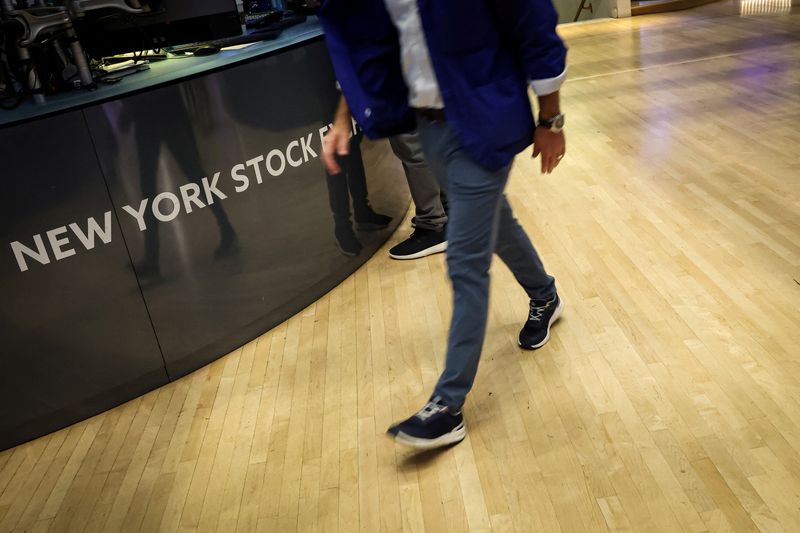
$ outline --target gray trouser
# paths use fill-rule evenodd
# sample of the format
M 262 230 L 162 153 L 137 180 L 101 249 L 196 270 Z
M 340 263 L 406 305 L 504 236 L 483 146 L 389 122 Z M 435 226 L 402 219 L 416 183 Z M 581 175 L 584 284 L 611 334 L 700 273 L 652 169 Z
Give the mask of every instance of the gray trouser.
M 439 231 L 443 229 L 447 222 L 446 208 L 447 204 L 446 194 L 426 163 L 418 134 L 416 132 L 392 137 L 389 140 L 393 151 L 403 164 L 410 192 L 415 205 L 416 228 Z
M 463 404 L 476 376 L 487 322 L 489 294 L 489 271 L 494 251 L 503 260 L 531 299 L 552 299 L 556 293 L 554 278 L 547 274 L 539 257 L 525 231 L 516 220 L 504 193 L 510 166 L 493 172 L 477 164 L 463 148 L 447 122 L 430 122 L 420 117 L 418 122 L 420 136 L 427 160 L 434 173 L 447 190 L 450 203 L 449 209 L 447 263 L 454 294 L 454 306 L 448 341 L 445 368 L 436 386 L 434 394 L 441 397 L 444 404 L 453 409 L 459 409 Z

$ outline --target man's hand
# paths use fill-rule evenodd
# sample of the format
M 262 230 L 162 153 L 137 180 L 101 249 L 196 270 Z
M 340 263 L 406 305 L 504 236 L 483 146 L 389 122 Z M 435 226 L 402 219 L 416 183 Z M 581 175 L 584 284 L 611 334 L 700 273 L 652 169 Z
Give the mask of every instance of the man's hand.
M 534 135 L 533 150 L 532 157 L 535 158 L 541 154 L 541 170 L 542 174 L 551 173 L 560 162 L 565 154 L 565 137 L 563 131 L 558 133 L 554 133 L 547 129 L 536 127 Z
M 563 131 L 555 133 L 544 127 L 537 127 L 534 133 L 532 158 L 536 158 L 540 153 L 542 157 L 541 166 L 541 170 L 542 174 L 551 173 L 556 167 L 565 154 L 565 137 Z M 560 113 L 560 93 L 558 90 L 554 92 L 546 95 L 538 95 L 538 99 L 540 116 L 548 119 L 554 117 Z
M 346 126 L 337 123 L 333 125 L 323 139 L 323 150 L 322 157 L 325 167 L 331 175 L 340 174 L 342 170 L 336 158 L 338 156 L 345 156 L 349 154 L 349 149 L 351 134 L 351 130 L 349 122 Z
M 323 139 L 322 159 L 326 168 L 331 175 L 340 174 L 342 170 L 336 159 L 337 156 L 345 156 L 349 154 L 349 148 L 352 131 L 352 116 L 345 100 L 344 97 L 341 97 L 334 121 L 333 125 Z

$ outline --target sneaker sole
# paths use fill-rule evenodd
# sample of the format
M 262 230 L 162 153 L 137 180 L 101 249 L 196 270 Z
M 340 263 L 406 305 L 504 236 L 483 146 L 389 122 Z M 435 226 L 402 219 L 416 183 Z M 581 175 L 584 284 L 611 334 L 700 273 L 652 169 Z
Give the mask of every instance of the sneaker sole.
M 561 299 L 558 306 L 550 319 L 547 329 L 547 333 L 544 339 L 539 343 L 535 345 L 523 345 L 518 339 L 518 345 L 522 348 L 526 350 L 535 350 L 542 347 L 549 341 L 550 337 L 550 331 L 553 324 L 561 317 L 563 310 L 564 305 Z
M 466 429 L 463 423 L 450 432 L 435 439 L 426 439 L 410 436 L 400 431 L 394 438 L 399 443 L 420 450 L 428 450 L 454 444 L 463 440 L 466 436 Z
M 443 242 L 415 253 L 407 255 L 397 255 L 390 252 L 389 255 L 392 259 L 401 260 L 409 260 L 416 259 L 439 253 L 445 252 L 447 248 L 447 242 Z

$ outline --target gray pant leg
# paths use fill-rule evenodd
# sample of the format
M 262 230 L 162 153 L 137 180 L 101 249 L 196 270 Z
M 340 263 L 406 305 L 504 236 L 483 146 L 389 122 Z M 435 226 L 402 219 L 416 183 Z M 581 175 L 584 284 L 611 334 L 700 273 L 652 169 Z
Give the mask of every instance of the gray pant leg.
M 411 194 L 416 210 L 416 224 L 418 228 L 438 231 L 442 230 L 447 222 L 447 216 L 443 205 L 446 201 L 445 193 L 426 162 L 417 132 L 409 134 L 404 134 L 389 138 L 394 153 L 402 162 Z

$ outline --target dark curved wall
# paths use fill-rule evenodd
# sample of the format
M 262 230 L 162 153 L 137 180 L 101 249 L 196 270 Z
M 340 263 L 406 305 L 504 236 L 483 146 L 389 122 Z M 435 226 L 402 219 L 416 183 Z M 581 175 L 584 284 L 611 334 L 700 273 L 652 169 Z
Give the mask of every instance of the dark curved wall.
M 0 198 L 0 295 L 0 350 L 0 449 L 7 448 L 107 409 L 183 375 L 246 343 L 316 300 L 359 267 L 387 239 L 410 202 L 401 169 L 384 142 L 362 142 L 364 173 L 356 157 L 343 162 L 350 176 L 326 176 L 320 161 L 320 131 L 332 116 L 338 95 L 324 42 L 318 40 L 190 80 L 0 130 L 0 157 L 4 190 Z M 335 219 L 341 227 L 351 223 L 350 210 L 361 203 L 365 186 L 374 209 L 394 218 L 388 228 L 371 232 L 354 230 L 363 250 L 353 257 L 341 253 L 334 238 Z M 93 246 L 87 246 L 91 217 L 97 224 Z M 257 184 L 256 165 L 262 175 Z

